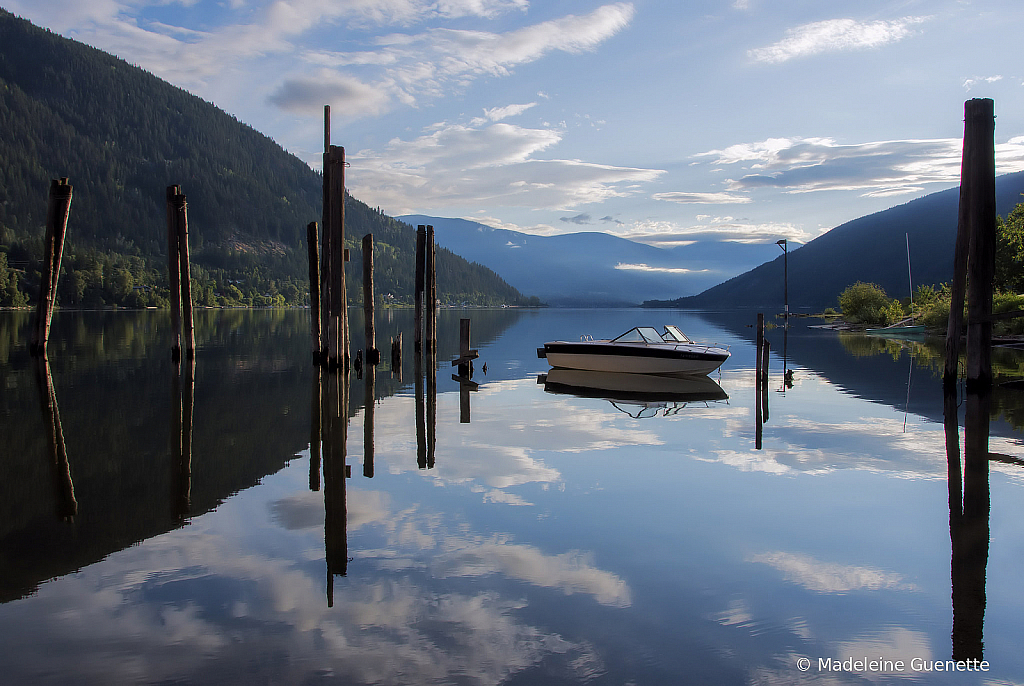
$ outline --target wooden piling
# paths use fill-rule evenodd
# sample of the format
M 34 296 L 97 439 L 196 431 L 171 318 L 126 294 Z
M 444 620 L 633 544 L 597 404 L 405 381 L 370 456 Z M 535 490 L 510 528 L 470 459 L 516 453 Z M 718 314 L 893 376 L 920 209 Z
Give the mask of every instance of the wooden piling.
M 320 290 L 320 265 L 318 227 L 317 222 L 310 222 L 307 226 L 307 240 L 310 288 L 310 314 L 311 348 L 314 360 L 319 360 L 322 348 L 321 337 Z
M 176 227 L 178 239 L 179 263 L 183 328 L 183 341 L 186 348 L 186 359 L 193 359 L 195 354 L 195 344 L 193 306 L 190 271 L 190 261 L 188 239 L 187 199 L 184 194 L 178 193 L 173 200 L 174 210 L 176 214 Z
M 970 249 L 968 261 L 967 295 L 968 315 L 967 344 L 967 385 L 979 391 L 990 387 L 992 382 L 991 359 L 993 282 L 994 278 L 997 216 L 995 193 L 994 116 L 993 101 L 989 99 L 970 100 L 965 126 L 970 126 L 974 132 L 973 136 L 970 190 Z
M 995 222 L 994 177 L 994 103 L 987 99 L 973 99 L 965 102 L 964 133 L 957 235 L 955 247 L 950 309 L 945 343 L 944 386 L 953 387 L 958 375 L 964 303 L 968 280 L 968 270 L 972 271 L 971 282 L 977 280 L 973 296 L 967 296 L 969 313 L 968 350 L 969 383 L 987 385 L 991 383 L 990 357 L 991 323 L 983 320 L 991 314 L 991 274 L 989 264 L 994 258 L 994 248 L 989 245 L 994 242 Z M 971 322 L 975 325 L 971 334 Z
M 436 294 L 436 265 L 435 260 L 436 256 L 434 238 L 434 229 L 433 225 L 427 225 L 425 239 L 425 283 L 424 290 L 425 294 L 426 334 L 427 349 L 431 352 L 436 352 L 437 301 Z
M 418 354 L 422 351 L 423 331 L 423 314 L 425 299 L 424 295 L 425 283 L 425 263 L 426 229 L 425 225 L 417 226 L 416 243 L 414 295 L 414 352 Z
M 375 334 L 374 266 L 373 253 L 374 238 L 372 233 L 364 236 L 362 240 L 363 266 L 364 333 L 367 365 L 374 366 L 380 363 L 380 352 L 376 347 Z
M 72 197 L 72 187 L 66 178 L 52 180 L 49 191 L 46 225 L 44 239 L 44 253 L 36 318 L 30 343 L 30 351 L 35 355 L 45 354 L 56 297 L 57 287 Z
M 327 193 L 325 200 L 326 223 L 323 231 L 330 236 L 324 241 L 329 255 L 325 258 L 329 264 L 328 309 L 328 349 L 327 356 L 329 364 L 335 368 L 348 366 L 348 353 L 346 335 L 347 302 L 344 261 L 344 186 L 345 182 L 344 169 L 345 160 L 343 147 L 331 145 L 325 157 L 325 181 Z
M 179 250 L 178 245 L 177 218 L 174 202 L 174 198 L 181 193 L 180 186 L 173 185 L 166 187 L 167 241 L 169 288 L 169 294 L 172 325 L 172 340 L 171 353 L 173 362 L 179 362 L 181 354 L 181 299 Z

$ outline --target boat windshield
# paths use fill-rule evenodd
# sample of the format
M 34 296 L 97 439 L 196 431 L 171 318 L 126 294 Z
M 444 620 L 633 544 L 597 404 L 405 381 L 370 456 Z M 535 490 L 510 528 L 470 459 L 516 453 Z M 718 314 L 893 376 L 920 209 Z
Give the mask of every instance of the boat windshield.
M 664 341 L 673 342 L 691 343 L 694 342 L 684 334 L 674 325 L 665 325 L 665 332 L 662 337 Z
M 612 342 L 625 343 L 629 342 L 646 343 L 660 343 L 664 342 L 662 338 L 658 333 L 656 329 L 652 327 L 636 327 L 614 339 Z

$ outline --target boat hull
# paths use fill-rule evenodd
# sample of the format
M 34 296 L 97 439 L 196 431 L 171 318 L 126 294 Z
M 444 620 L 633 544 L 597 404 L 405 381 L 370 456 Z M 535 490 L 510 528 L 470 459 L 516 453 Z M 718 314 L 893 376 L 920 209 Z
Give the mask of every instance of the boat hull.
M 729 358 L 729 352 L 720 348 L 697 346 L 650 346 L 584 342 L 578 343 L 554 342 L 544 344 L 545 356 L 551 366 L 558 368 L 588 370 L 592 371 L 649 374 L 666 374 L 705 375 L 715 370 Z

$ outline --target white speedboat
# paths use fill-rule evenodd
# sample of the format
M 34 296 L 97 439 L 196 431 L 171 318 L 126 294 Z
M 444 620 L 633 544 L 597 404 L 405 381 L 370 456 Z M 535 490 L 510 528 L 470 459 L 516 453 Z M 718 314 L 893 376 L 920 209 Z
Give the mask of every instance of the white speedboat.
M 731 354 L 726 347 L 693 342 L 674 325 L 667 325 L 663 334 L 652 327 L 636 327 L 613 339 L 596 339 L 585 337 L 578 341 L 552 341 L 537 350 L 538 357 L 547 359 L 552 367 L 608 372 L 664 374 L 706 375 L 721 366 Z

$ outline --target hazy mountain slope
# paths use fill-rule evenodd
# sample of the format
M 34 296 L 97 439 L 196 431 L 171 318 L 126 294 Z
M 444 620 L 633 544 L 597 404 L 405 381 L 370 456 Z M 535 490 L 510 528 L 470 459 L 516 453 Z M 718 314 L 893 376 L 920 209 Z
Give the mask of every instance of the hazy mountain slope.
M 960 188 L 953 188 L 916 199 L 905 204 L 847 222 L 790 253 L 788 257 L 790 309 L 836 307 L 838 295 L 855 281 L 876 282 L 892 297 L 906 297 L 909 292 L 907 268 L 907 235 L 909 239 L 914 285 L 948 282 L 951 278 Z M 777 258 L 694 296 L 649 305 L 708 308 L 745 306 L 781 308 L 783 303 L 784 258 L 781 252 Z M 997 177 L 997 212 L 1004 217 L 1024 197 L 1024 172 Z
M 587 306 L 636 304 L 648 299 L 672 297 L 682 292 L 696 293 L 742 270 L 769 258 L 778 249 L 773 245 L 710 244 L 671 249 L 664 249 L 597 232 L 582 232 L 552 236 L 541 236 L 494 228 L 470 220 L 411 215 L 398 218 L 413 225 L 432 224 L 439 244 L 492 269 L 520 291 L 535 294 L 549 304 Z

